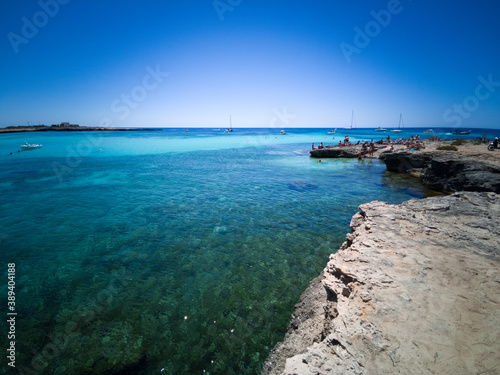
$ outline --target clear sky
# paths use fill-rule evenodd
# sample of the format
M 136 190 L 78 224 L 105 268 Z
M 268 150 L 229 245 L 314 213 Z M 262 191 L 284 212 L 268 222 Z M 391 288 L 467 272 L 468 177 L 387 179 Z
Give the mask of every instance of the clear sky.
M 395 127 L 402 112 L 406 127 L 500 128 L 500 0 L 404 0 L 376 1 L 330 0 L 297 1 L 289 0 L 119 0 L 100 1 L 86 0 L 3 0 L 0 4 L 0 127 L 41 123 L 48 125 L 65 121 L 89 126 L 228 127 L 230 113 L 234 127 L 341 127 L 350 125 L 353 110 L 357 127 Z

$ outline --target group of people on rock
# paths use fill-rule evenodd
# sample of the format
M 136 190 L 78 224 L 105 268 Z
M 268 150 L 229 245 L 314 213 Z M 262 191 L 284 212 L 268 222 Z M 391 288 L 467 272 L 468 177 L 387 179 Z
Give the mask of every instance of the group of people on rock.
M 382 138 L 375 143 L 380 144 L 386 144 L 386 147 L 390 150 L 394 150 L 393 145 L 400 145 L 405 146 L 407 150 L 416 151 L 426 148 L 423 142 L 418 135 L 412 136 L 408 139 L 391 140 L 389 134 L 386 139 Z M 361 153 L 357 156 L 360 160 L 365 157 L 373 157 L 375 150 L 375 146 L 373 140 L 369 141 L 371 142 L 366 141 L 362 142 L 358 141 L 355 145 L 361 144 Z M 351 146 L 354 144 L 351 143 L 348 135 L 346 135 L 343 141 L 339 141 L 338 146 Z M 318 150 L 324 148 L 322 141 L 317 148 L 312 143 L 312 150 Z M 433 136 L 429 138 L 429 141 L 435 141 L 439 140 L 437 136 Z
M 418 135 L 414 135 L 416 136 L 412 136 L 408 139 L 401 139 L 394 141 L 390 141 L 389 136 L 387 138 L 387 144 L 397 144 L 405 146 L 407 150 L 412 150 L 417 151 L 425 148 L 424 142 L 420 139 Z M 433 136 L 428 139 L 431 141 L 437 141 L 439 140 L 437 136 Z
M 314 150 L 323 149 L 324 147 L 322 141 L 319 146 L 316 148 L 314 147 L 314 143 L 312 143 L 312 150 Z
M 338 146 L 350 146 L 352 145 L 349 139 L 349 136 L 346 135 L 343 142 L 341 141 L 339 141 Z
M 410 136 L 412 137 L 408 140 L 407 139 L 406 145 L 408 150 L 420 150 L 421 148 L 425 148 L 423 144 L 420 140 L 418 136 L 418 135 L 414 136 Z
M 371 141 L 368 145 L 368 142 L 367 141 L 362 144 L 362 157 L 366 157 L 367 153 L 369 157 L 373 157 L 373 154 L 375 150 L 375 147 L 373 141 Z M 358 157 L 359 159 L 359 156 Z

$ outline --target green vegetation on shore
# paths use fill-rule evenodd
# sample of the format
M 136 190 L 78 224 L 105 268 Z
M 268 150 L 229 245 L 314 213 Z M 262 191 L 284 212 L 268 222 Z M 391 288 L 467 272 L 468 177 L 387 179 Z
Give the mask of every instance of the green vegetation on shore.
M 440 146 L 436 148 L 436 150 L 453 151 L 458 151 L 458 148 L 454 146 L 448 145 L 446 146 Z
M 458 139 L 454 140 L 451 144 L 451 146 L 459 146 L 463 145 L 467 143 L 467 141 L 463 139 Z

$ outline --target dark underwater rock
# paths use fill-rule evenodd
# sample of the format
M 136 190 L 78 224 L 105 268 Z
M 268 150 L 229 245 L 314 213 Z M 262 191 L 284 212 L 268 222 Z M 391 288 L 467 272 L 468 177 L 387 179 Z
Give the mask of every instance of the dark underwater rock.
M 317 189 L 319 187 L 316 185 L 312 184 L 302 181 L 295 181 L 293 182 L 288 184 L 289 189 L 301 192 L 303 192 Z

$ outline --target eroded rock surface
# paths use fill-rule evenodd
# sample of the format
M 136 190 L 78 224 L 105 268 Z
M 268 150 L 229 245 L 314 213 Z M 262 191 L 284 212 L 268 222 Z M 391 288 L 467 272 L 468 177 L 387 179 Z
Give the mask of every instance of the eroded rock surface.
M 377 201 L 362 205 L 351 221 L 352 233 L 348 234 L 340 250 L 332 256 L 321 276 L 312 282 L 296 307 L 295 317 L 284 340 L 268 358 L 262 374 L 454 374 L 498 374 L 500 359 L 500 194 L 464 192 L 448 196 L 409 201 L 399 205 L 390 205 Z
M 362 146 L 360 143 L 359 145 L 343 146 L 325 146 L 325 148 L 312 150 L 310 152 L 310 156 L 314 158 L 357 158 L 361 154 L 362 156 L 363 152 Z M 375 151 L 386 148 L 382 145 L 378 144 L 374 145 Z
M 325 148 L 312 150 L 310 152 L 311 157 L 318 158 L 357 158 L 362 151 L 360 144 L 359 146 L 326 146 Z
M 500 165 L 492 160 L 483 160 L 469 156 L 454 152 L 389 152 L 380 154 L 380 159 L 385 162 L 388 170 L 400 173 L 411 173 L 419 176 L 422 182 L 434 189 L 448 192 L 467 191 L 488 191 L 500 193 Z

